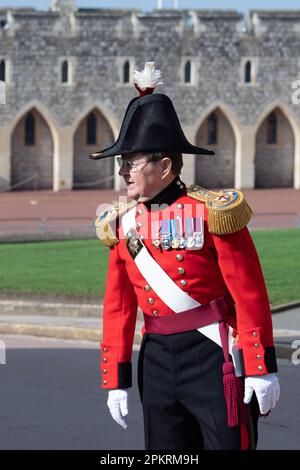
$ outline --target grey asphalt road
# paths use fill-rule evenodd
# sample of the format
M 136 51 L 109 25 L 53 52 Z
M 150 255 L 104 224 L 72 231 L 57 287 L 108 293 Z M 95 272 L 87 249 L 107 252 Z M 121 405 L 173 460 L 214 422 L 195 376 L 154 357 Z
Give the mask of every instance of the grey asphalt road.
M 7 335 L 0 337 L 0 354 L 3 361 L 3 346 L 6 346 L 6 364 L 0 364 L 0 449 L 12 450 L 19 449 L 50 450 L 56 449 L 81 450 L 85 449 L 96 450 L 144 450 L 142 414 L 136 382 L 136 373 L 137 351 L 133 353 L 134 385 L 130 392 L 128 427 L 126 431 L 112 420 L 106 405 L 107 393 L 99 388 L 99 351 L 97 343 L 48 339 Z M 281 387 L 281 402 L 268 418 L 260 420 L 259 449 L 286 449 L 290 450 L 300 449 L 299 437 L 300 425 L 300 402 L 299 398 L 300 380 L 300 365 L 293 365 L 287 360 L 279 360 Z

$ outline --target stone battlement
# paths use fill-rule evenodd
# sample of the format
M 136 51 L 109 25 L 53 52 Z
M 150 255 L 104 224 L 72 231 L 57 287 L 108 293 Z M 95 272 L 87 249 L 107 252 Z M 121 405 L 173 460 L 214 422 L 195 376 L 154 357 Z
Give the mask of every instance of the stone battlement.
M 42 171 L 43 188 L 68 189 L 77 181 L 78 185 L 93 182 L 95 168 L 100 168 L 99 163 L 87 161 L 87 155 L 96 149 L 111 145 L 117 135 L 127 103 L 137 94 L 132 84 L 133 70 L 143 68 L 145 61 L 153 60 L 162 73 L 165 84 L 155 91 L 168 94 L 173 101 L 187 136 L 194 144 L 215 148 L 217 157 L 214 161 L 196 160 L 191 156 L 185 168 L 185 180 L 190 183 L 198 182 L 204 186 L 251 187 L 293 186 L 300 189 L 300 105 L 295 94 L 300 73 L 300 10 L 251 10 L 246 15 L 234 10 L 156 10 L 149 12 L 132 9 L 77 9 L 73 0 L 56 0 L 48 11 L 40 11 L 30 8 L 19 8 L 0 9 L 0 80 L 5 81 L 5 104 L 0 105 L 0 186 L 12 186 L 33 173 L 32 165 L 37 163 L 37 174 Z M 36 138 L 42 138 L 43 144 L 24 145 L 25 121 L 31 111 L 30 122 L 37 122 Z M 106 181 L 103 187 L 110 187 L 115 171 L 113 163 L 106 161 L 101 166 L 101 176 Z M 86 141 L 88 124 L 90 142 L 94 124 L 99 131 L 94 147 Z M 213 136 L 208 136 L 208 131 L 217 121 L 219 127 Z M 43 171 L 38 168 L 38 155 L 41 159 Z M 207 123 L 212 114 L 213 122 Z

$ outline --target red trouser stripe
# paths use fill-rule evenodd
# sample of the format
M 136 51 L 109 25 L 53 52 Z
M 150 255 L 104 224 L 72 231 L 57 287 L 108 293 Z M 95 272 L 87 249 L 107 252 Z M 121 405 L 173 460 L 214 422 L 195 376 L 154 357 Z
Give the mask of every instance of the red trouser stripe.
M 247 425 L 246 423 L 242 423 L 240 424 L 241 440 L 241 450 L 248 450 L 249 445 L 249 441 Z

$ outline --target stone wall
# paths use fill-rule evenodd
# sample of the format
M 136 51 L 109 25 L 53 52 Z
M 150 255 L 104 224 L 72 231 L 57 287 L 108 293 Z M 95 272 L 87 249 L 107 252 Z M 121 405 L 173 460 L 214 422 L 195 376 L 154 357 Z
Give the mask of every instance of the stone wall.
M 53 184 L 53 140 L 50 130 L 45 121 L 39 113 L 34 110 L 32 111 L 35 121 L 36 134 L 35 145 L 25 145 L 25 116 L 21 119 L 15 128 L 12 137 L 11 157 L 12 162 L 11 185 L 17 185 L 24 180 L 28 180 L 22 186 L 22 189 L 51 189 Z
M 300 105 L 292 103 L 292 82 L 299 77 L 300 57 L 300 11 L 250 11 L 246 24 L 242 15 L 234 11 L 178 10 L 164 10 L 145 13 L 133 10 L 73 9 L 74 2 L 68 2 L 68 8 L 62 10 L 59 5 L 65 2 L 56 2 L 55 10 L 46 12 L 24 9 L 0 10 L 0 59 L 7 61 L 6 105 L 0 105 L 0 181 L 9 184 L 20 177 L 10 177 L 22 173 L 15 167 L 24 163 L 8 148 L 16 147 L 15 121 L 33 100 L 38 110 L 44 117 L 52 134 L 55 167 L 53 187 L 60 190 L 59 183 L 63 173 L 64 187 L 71 188 L 75 182 L 87 181 L 94 172 L 95 162 L 88 160 L 83 164 L 82 146 L 78 139 L 78 119 L 84 119 L 83 110 L 89 111 L 95 106 L 106 122 L 109 142 L 116 138 L 127 104 L 137 94 L 132 85 L 122 83 L 122 67 L 126 59 L 130 62 L 132 78 L 133 68 L 142 68 L 145 61 L 154 60 L 162 72 L 165 84 L 156 91 L 168 94 L 173 101 L 183 127 L 192 143 L 202 141 L 208 110 L 218 109 L 224 116 L 221 131 L 228 141 L 223 143 L 223 150 L 218 149 L 220 166 L 201 168 L 187 159 L 185 165 L 192 165 L 188 172 L 191 183 L 199 178 L 199 172 L 205 176 L 200 184 L 211 186 L 228 186 L 253 187 L 256 181 L 260 187 L 266 179 L 257 173 L 263 172 L 261 161 L 264 153 L 257 133 L 266 111 L 270 112 L 277 107 L 290 124 L 282 126 L 281 173 L 287 176 L 279 179 L 275 167 L 269 168 L 268 186 L 289 185 L 300 188 Z M 62 60 L 68 60 L 71 77 L 68 84 L 62 84 L 60 78 Z M 190 59 L 192 67 L 192 82 L 187 84 L 182 80 L 185 61 Z M 251 59 L 253 81 L 249 84 L 243 82 L 244 64 Z M 108 165 L 104 175 L 113 176 L 113 167 Z M 61 135 L 71 137 L 62 144 Z M 243 147 L 243 141 L 251 139 L 250 145 Z M 66 158 L 66 147 L 73 158 Z
M 290 124 L 282 112 L 278 108 L 274 112 L 277 118 L 278 125 L 277 140 L 276 144 L 267 144 L 267 138 L 266 119 L 258 129 L 257 138 L 255 164 L 256 171 L 255 180 L 255 187 L 259 188 L 282 187 L 293 187 L 294 151 L 294 136 Z
M 87 133 L 87 118 L 83 119 L 78 128 L 75 134 L 74 141 L 74 170 L 73 187 L 76 188 L 101 189 L 112 188 L 112 180 L 108 178 L 113 175 L 113 159 L 109 159 L 109 158 L 93 162 L 87 158 L 88 155 L 100 149 L 106 148 L 112 145 L 114 141 L 111 130 L 107 122 L 98 110 L 94 110 L 92 111 L 96 118 L 98 132 L 97 134 L 96 145 L 87 145 L 86 139 Z
M 206 148 L 208 147 L 215 151 L 215 156 L 210 156 L 200 155 L 196 157 L 196 184 L 200 184 L 202 186 L 207 186 L 211 188 L 220 188 L 225 187 L 229 188 L 234 186 L 234 166 L 235 144 L 235 138 L 229 122 L 223 113 L 218 108 L 215 112 L 217 120 L 217 142 L 213 145 L 208 145 L 207 134 L 208 133 L 207 124 L 208 120 L 206 119 L 199 131 L 196 138 L 196 145 Z

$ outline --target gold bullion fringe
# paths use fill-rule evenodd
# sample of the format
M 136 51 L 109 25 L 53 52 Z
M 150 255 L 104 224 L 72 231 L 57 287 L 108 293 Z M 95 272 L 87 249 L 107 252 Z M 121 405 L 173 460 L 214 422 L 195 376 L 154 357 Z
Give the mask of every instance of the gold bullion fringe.
M 247 203 L 244 198 L 238 206 L 232 206 L 227 209 L 223 208 L 222 210 L 215 210 L 208 206 L 208 220 L 209 232 L 219 235 L 229 234 L 236 232 L 240 230 L 247 225 L 250 220 L 253 213 L 250 207 Z
M 103 223 L 103 224 L 96 226 L 96 232 L 97 236 L 106 246 L 111 247 L 117 244 L 118 244 L 119 241 L 111 227 L 108 223 Z

